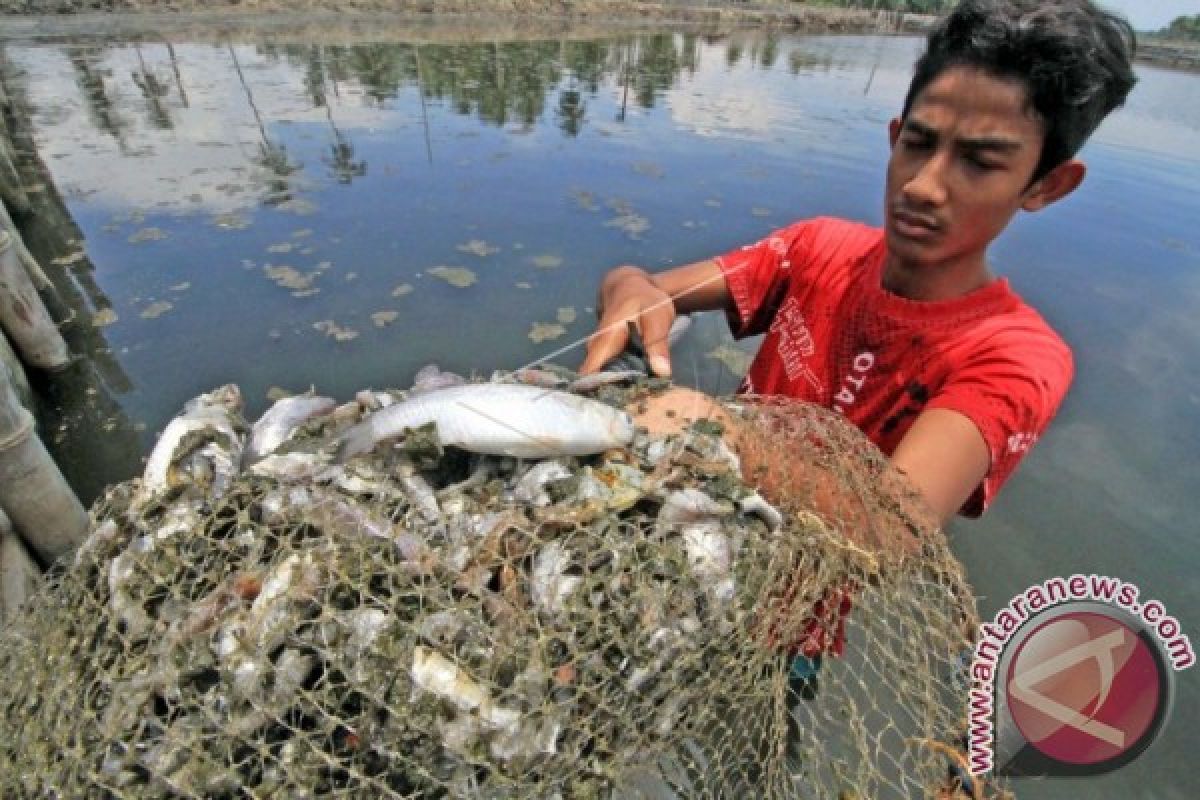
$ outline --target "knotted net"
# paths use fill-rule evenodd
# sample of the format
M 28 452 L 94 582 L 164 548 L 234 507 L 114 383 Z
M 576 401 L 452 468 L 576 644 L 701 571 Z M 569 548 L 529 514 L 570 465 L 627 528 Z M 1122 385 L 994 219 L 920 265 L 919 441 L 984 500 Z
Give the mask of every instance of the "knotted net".
M 223 475 L 219 465 L 238 464 L 246 424 L 235 416 L 232 432 L 194 431 L 174 455 L 166 490 L 151 494 L 140 479 L 113 487 L 94 505 L 92 535 L 0 637 L 0 796 L 71 798 L 508 798 L 691 797 L 903 798 L 952 795 L 945 751 L 959 746 L 964 730 L 962 675 L 976 619 L 970 591 L 941 534 L 920 524 L 915 502 L 887 472 L 886 462 L 858 432 L 822 409 L 776 401 L 725 404 L 734 423 L 699 420 L 665 437 L 639 434 L 632 446 L 589 456 L 527 461 L 442 447 L 434 430 L 418 431 L 341 465 L 329 457 L 336 433 L 404 392 L 370 393 L 306 424 L 272 457 Z M 799 692 L 790 671 L 797 652 L 824 664 Z M 635 405 L 644 385 L 604 399 Z

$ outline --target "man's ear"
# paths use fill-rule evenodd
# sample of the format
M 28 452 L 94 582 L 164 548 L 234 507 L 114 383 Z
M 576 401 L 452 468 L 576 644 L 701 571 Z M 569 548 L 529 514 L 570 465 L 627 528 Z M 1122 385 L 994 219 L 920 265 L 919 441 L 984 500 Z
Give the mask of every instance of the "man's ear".
M 1056 167 L 1039 180 L 1034 183 L 1025 191 L 1021 209 L 1031 212 L 1038 211 L 1070 194 L 1082 183 L 1086 174 L 1086 165 L 1080 159 L 1070 159 Z
M 888 129 L 890 146 L 894 147 L 897 141 L 903 125 L 903 119 L 896 117 L 890 120 Z

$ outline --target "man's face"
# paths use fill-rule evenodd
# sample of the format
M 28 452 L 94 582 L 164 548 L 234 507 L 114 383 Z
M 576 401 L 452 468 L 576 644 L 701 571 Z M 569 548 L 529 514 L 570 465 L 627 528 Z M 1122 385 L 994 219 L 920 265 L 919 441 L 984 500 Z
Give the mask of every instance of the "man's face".
M 892 121 L 890 132 L 893 147 L 887 173 L 885 228 L 890 256 L 909 268 L 943 267 L 973 269 L 983 266 L 985 249 L 1014 215 L 1037 192 L 1039 184 L 1029 185 L 1040 156 L 1044 136 L 1042 123 L 1028 111 L 1026 90 L 1016 81 L 998 79 L 976 69 L 957 67 L 943 71 L 915 99 L 906 119 Z

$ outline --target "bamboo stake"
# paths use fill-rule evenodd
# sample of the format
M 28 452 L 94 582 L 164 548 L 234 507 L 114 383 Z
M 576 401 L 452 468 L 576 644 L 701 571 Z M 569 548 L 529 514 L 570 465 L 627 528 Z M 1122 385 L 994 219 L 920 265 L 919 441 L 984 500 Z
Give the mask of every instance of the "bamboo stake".
M 32 391 L 24 369 L 8 341 L 7 336 L 0 329 L 0 378 L 6 377 L 10 381 L 19 400 L 24 407 L 32 410 Z
M 0 325 L 9 336 L 23 360 L 33 366 L 49 370 L 60 369 L 68 364 L 69 356 L 65 341 L 54 323 L 28 275 L 20 265 L 11 235 L 0 230 Z
M 0 624 L 7 623 L 36 591 L 41 579 L 41 571 L 28 552 L 23 543 L 12 528 L 11 522 L 4 511 L 0 508 Z
M 24 189 L 21 179 L 14 162 L 12 147 L 6 136 L 0 135 L 0 200 L 6 203 L 19 213 L 28 213 L 31 209 L 29 198 Z
M 85 538 L 88 526 L 88 516 L 36 434 L 32 413 L 20 405 L 7 378 L 0 378 L 0 507 L 6 510 L 15 529 L 44 563 L 51 563 L 77 547 Z
M 37 261 L 28 250 L 3 202 L 0 202 L 0 231 L 6 231 L 13 239 L 19 260 L 39 292 L 49 290 L 56 293 L 57 289 L 47 276 Z

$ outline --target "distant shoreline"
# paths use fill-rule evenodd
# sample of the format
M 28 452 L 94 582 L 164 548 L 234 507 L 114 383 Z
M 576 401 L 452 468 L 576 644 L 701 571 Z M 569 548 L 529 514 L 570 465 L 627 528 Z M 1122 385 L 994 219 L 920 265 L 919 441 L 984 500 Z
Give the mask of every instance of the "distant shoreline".
M 532 34 L 590 23 L 639 28 L 685 25 L 707 31 L 726 31 L 741 28 L 769 28 L 816 33 L 920 33 L 929 27 L 931 16 L 804 5 L 783 0 L 552 0 L 0 0 L 0 14 L 7 15 L 0 29 L 0 40 L 47 39 L 145 33 L 178 34 L 215 27 L 232 32 L 241 29 L 287 33 L 315 26 L 351 28 L 385 22 L 388 28 L 455 28 L 474 29 L 527 32 Z
M 877 34 L 919 34 L 927 31 L 934 18 L 926 15 L 838 8 L 778 0 L 0 0 L 0 15 L 6 18 L 0 30 L 0 41 L 145 34 L 151 32 L 171 37 L 216 28 L 228 35 L 257 32 L 297 36 L 343 32 L 352 35 L 374 30 L 382 15 L 389 27 L 401 31 L 425 32 L 467 40 L 558 33 L 585 23 L 615 25 L 636 29 L 678 24 L 714 31 L 762 27 L 810 33 Z M 1139 40 L 1138 63 L 1200 73 L 1200 43 L 1155 39 L 1144 33 Z

